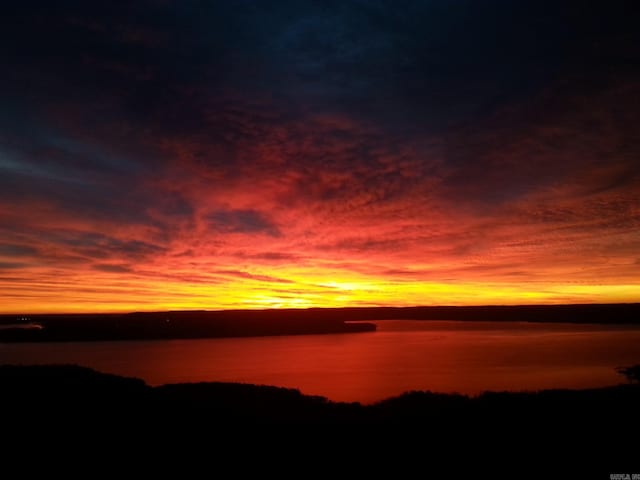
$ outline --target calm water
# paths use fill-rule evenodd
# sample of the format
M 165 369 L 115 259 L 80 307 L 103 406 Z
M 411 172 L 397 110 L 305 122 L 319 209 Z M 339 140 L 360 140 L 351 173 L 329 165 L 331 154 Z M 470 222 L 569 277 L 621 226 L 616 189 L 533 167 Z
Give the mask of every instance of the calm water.
M 297 388 L 305 393 L 325 396 L 333 400 L 371 402 L 414 389 L 475 394 L 487 390 L 531 390 L 547 388 L 581 388 L 617 384 L 624 380 L 613 369 L 617 366 L 640 363 L 640 327 L 587 325 L 484 322 L 420 321 L 378 321 L 378 332 L 351 334 L 194 340 L 25 344 L 0 344 L 0 364 L 71 363 L 89 366 L 100 371 L 141 378 L 153 385 L 179 382 L 224 381 L 274 385 Z

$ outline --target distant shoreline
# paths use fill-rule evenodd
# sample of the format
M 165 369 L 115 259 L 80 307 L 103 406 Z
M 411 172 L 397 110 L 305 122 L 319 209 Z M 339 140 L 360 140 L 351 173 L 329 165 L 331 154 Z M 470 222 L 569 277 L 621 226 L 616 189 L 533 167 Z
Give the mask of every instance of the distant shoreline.
M 205 314 L 182 312 L 171 313 L 115 315 L 102 315 L 74 317 L 70 316 L 46 316 L 27 319 L 17 323 L 0 325 L 0 342 L 10 343 L 27 342 L 66 342 L 153 340 L 223 338 L 272 336 L 321 334 L 343 334 L 376 331 L 376 324 L 365 322 L 349 323 L 335 319 L 321 319 L 303 320 L 287 318 L 262 319 L 258 318 L 221 318 Z
M 189 310 L 176 310 L 141 312 L 111 313 L 0 313 L 0 324 L 28 319 L 38 321 L 42 320 L 73 319 L 123 318 L 157 316 L 179 316 L 184 317 L 198 315 L 210 318 L 226 318 L 230 319 L 251 318 L 259 319 L 291 318 L 308 319 L 312 318 L 339 319 L 345 321 L 401 319 L 426 320 L 447 320 L 538 321 L 543 322 L 556 321 L 586 323 L 591 322 L 640 323 L 640 303 L 626 303 L 594 304 L 579 304 L 500 305 L 460 306 L 419 306 L 393 307 L 379 306 L 375 307 L 297 308 L 268 309 Z
M 537 305 L 515 306 L 370 307 L 254 310 L 138 312 L 121 314 L 66 314 L 0 315 L 0 342 L 100 341 L 119 340 L 211 338 L 369 332 L 376 330 L 376 325 L 367 321 L 386 320 L 426 320 L 489 321 L 500 322 L 517 321 L 549 323 L 602 324 L 608 325 L 627 324 L 640 325 L 640 304 Z

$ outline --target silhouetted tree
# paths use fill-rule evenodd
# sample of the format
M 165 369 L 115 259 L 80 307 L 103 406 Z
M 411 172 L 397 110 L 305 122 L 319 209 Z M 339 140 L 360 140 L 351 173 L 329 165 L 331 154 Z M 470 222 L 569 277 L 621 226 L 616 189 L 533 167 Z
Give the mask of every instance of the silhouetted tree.
M 627 367 L 620 367 L 616 368 L 617 372 L 626 377 L 629 382 L 634 383 L 632 382 L 640 383 L 640 365 L 636 365 Z

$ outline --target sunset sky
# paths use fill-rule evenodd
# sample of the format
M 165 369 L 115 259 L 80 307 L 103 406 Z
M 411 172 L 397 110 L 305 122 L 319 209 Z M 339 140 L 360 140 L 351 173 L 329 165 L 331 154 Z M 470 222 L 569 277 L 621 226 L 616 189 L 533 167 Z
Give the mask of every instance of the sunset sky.
M 0 33 L 0 313 L 394 305 L 640 302 L 640 39 L 637 1 L 456 0 L 128 1 L 3 1 Z

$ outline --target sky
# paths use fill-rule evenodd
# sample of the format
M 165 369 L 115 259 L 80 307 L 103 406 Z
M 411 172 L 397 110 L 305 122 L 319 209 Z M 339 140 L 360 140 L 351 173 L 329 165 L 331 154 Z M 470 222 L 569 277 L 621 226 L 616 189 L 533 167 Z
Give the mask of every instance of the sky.
M 457 0 L 304 0 L 164 1 L 9 0 L 3 3 L 0 34 L 0 312 L 14 313 L 246 308 L 640 302 L 640 33 L 637 1 Z

